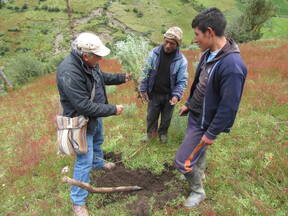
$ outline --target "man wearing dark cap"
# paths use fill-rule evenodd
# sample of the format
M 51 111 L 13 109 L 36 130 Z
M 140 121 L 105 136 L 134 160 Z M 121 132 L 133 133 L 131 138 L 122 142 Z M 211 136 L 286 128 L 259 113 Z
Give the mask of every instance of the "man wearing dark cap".
M 147 119 L 147 134 L 141 141 L 146 142 L 150 139 L 158 134 L 161 142 L 166 143 L 167 141 L 167 133 L 171 121 L 174 108 L 178 101 L 182 98 L 183 92 L 187 85 L 187 79 L 188 75 L 187 70 L 187 61 L 183 54 L 180 51 L 183 31 L 178 27 L 170 27 L 164 35 L 163 43 L 151 51 L 147 60 L 146 68 L 144 70 L 144 77 L 140 84 L 139 90 L 143 99 L 148 102 Z M 158 121 L 161 114 L 161 121 L 159 126 Z

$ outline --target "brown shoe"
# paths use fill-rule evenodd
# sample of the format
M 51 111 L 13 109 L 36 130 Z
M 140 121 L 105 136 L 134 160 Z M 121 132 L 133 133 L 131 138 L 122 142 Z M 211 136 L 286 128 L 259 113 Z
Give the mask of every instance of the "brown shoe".
M 85 205 L 84 206 L 74 205 L 73 204 L 72 208 L 75 216 L 89 216 L 88 210 L 87 209 Z
M 103 168 L 105 171 L 109 171 L 113 170 L 116 166 L 116 164 L 111 162 L 109 162 L 105 163 L 105 165 L 103 167 Z

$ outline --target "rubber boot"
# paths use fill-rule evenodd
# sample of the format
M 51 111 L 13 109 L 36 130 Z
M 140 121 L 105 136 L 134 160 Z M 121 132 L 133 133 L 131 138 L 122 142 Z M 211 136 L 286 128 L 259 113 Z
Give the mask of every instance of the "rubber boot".
M 185 177 L 189 184 L 191 191 L 190 195 L 184 203 L 184 206 L 188 208 L 193 208 L 197 206 L 204 200 L 206 196 L 203 186 L 201 178 L 202 176 L 202 172 L 199 168 L 195 167 L 192 172 L 188 173 L 185 174 Z

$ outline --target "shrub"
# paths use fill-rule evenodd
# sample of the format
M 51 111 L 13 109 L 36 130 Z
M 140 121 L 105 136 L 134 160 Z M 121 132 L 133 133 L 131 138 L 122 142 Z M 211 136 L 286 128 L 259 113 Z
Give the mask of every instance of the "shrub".
M 142 11 L 138 10 L 137 8 L 133 8 L 133 12 L 135 13 L 138 18 L 143 17 L 143 15 L 144 15 Z
M 5 46 L 0 46 L 0 56 L 3 56 L 7 53 L 5 52 L 9 52 L 10 48 L 9 50 L 9 47 Z
M 42 34 L 47 35 L 49 32 L 49 30 L 47 29 L 42 29 L 41 32 Z
M 14 9 L 16 12 L 20 10 L 21 9 L 17 6 L 15 6 Z
M 143 15 L 143 12 L 139 11 L 136 16 L 139 18 L 143 17 L 144 13 Z
M 271 0 L 250 0 L 252 1 L 247 1 L 242 15 L 234 20 L 231 25 L 229 25 L 227 32 L 228 35 L 237 41 L 241 43 L 260 39 L 262 36 L 261 29 L 266 21 L 274 15 L 275 11 L 273 4 Z
M 144 38 L 131 34 L 127 36 L 126 40 L 122 41 L 118 41 L 116 44 L 116 53 L 115 51 L 116 56 L 119 60 L 122 65 L 125 72 L 131 74 L 134 81 L 137 85 L 143 75 L 142 71 L 144 68 L 146 60 L 148 56 L 149 50 L 149 44 Z
M 137 14 L 138 13 L 138 9 L 137 8 L 133 8 L 133 12 Z
M 106 10 L 111 6 L 112 2 L 110 1 L 109 1 L 105 3 L 103 7 L 104 10 Z
M 15 50 L 17 52 L 21 52 L 25 53 L 31 50 L 32 49 L 24 47 L 20 47 Z
M 26 4 L 24 4 L 21 9 L 23 11 L 28 9 L 28 5 Z
M 21 32 L 21 30 L 17 28 L 13 29 L 8 29 L 8 32 Z
M 36 57 L 29 53 L 30 54 L 24 53 L 26 54 L 20 54 L 18 55 L 10 61 L 5 69 L 7 73 L 7 75 L 10 79 L 13 84 L 20 85 L 24 84 L 29 81 L 33 78 L 41 75 L 44 74 L 44 67 L 43 63 L 36 58 Z
M 48 62 L 45 63 L 44 69 L 44 73 L 48 73 L 55 72 L 57 70 L 57 66 L 61 63 L 67 54 L 65 53 L 61 54 L 60 54 L 49 59 Z
M 0 9 L 4 8 L 5 6 L 5 2 L 2 2 L 1 0 L 0 5 Z
M 48 10 L 48 6 L 46 5 L 45 5 L 40 8 L 43 10 Z

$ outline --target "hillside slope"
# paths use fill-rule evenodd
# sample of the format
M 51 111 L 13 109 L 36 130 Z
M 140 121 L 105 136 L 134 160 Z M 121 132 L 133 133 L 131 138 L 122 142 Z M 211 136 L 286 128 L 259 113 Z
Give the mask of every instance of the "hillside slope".
M 206 7 L 216 6 L 223 10 L 230 22 L 242 13 L 240 12 L 241 5 L 238 0 L 200 0 L 196 1 L 180 0 L 105 0 L 89 1 L 79 0 L 77 1 L 71 0 L 72 16 L 74 23 L 74 32 L 89 31 L 96 32 L 106 42 L 110 44 L 125 37 L 127 33 L 132 32 L 143 35 L 155 43 L 159 43 L 165 30 L 169 27 L 175 25 L 180 26 L 184 31 L 183 47 L 189 46 L 193 37 L 193 32 L 190 26 L 191 20 L 203 6 Z M 38 57 L 43 61 L 48 61 L 53 56 L 60 53 L 69 48 L 71 39 L 68 22 L 65 1 L 59 0 L 43 0 L 39 1 L 27 0 L 18 0 L 16 1 L 7 1 L 0 10 L 0 65 L 5 65 L 13 57 L 18 53 L 27 52 L 27 55 L 34 55 Z M 275 6 L 277 9 L 277 17 L 272 18 L 266 25 L 263 30 L 264 34 L 264 38 L 287 38 L 288 30 L 285 26 L 288 26 L 288 3 L 284 0 L 275 0 Z
M 130 215 L 134 214 L 167 215 L 236 215 L 268 215 L 283 216 L 287 214 L 288 206 L 287 194 L 288 176 L 288 165 L 287 161 L 288 145 L 287 133 L 288 129 L 288 100 L 287 41 L 271 41 L 250 43 L 241 45 L 241 52 L 249 71 L 239 112 L 231 134 L 221 134 L 215 143 L 208 150 L 208 167 L 206 171 L 207 179 L 205 183 L 208 199 L 196 209 L 189 210 L 182 208 L 182 202 L 187 194 L 187 185 L 179 179 L 179 175 L 172 167 L 174 155 L 184 136 L 186 125 L 186 117 L 177 117 L 177 110 L 175 112 L 169 133 L 171 138 L 167 144 L 160 144 L 157 140 L 144 146 L 139 140 L 145 133 L 145 122 L 146 106 L 138 100 L 132 83 L 108 89 L 110 104 L 125 104 L 126 110 L 122 116 L 105 118 L 105 137 L 104 150 L 119 155 L 114 160 L 124 160 L 123 165 L 127 168 L 133 169 L 125 173 L 134 173 L 135 181 L 140 182 L 137 176 L 148 175 L 153 180 L 142 193 L 122 194 L 94 194 L 89 196 L 88 205 L 92 215 Z M 0 98 L 0 147 L 1 155 L 0 178 L 0 194 L 1 198 L 0 212 L 4 215 L 71 215 L 71 205 L 69 199 L 69 187 L 61 182 L 61 169 L 68 164 L 70 171 L 66 174 L 72 176 L 73 158 L 57 155 L 55 146 L 56 134 L 54 119 L 58 109 L 58 95 L 55 82 L 55 72 L 39 78 L 33 82 Z M 189 63 L 189 87 L 194 75 L 193 64 L 197 62 L 198 51 L 185 51 Z M 118 73 L 121 69 L 116 60 L 104 60 L 101 65 L 104 71 Z M 93 172 L 93 180 L 103 177 L 102 184 L 108 179 L 109 172 L 105 180 L 103 172 Z M 163 175 L 166 179 L 161 187 L 155 188 L 162 179 Z M 176 110 L 182 105 L 183 101 L 176 107 Z M 147 192 L 154 190 L 154 195 Z

